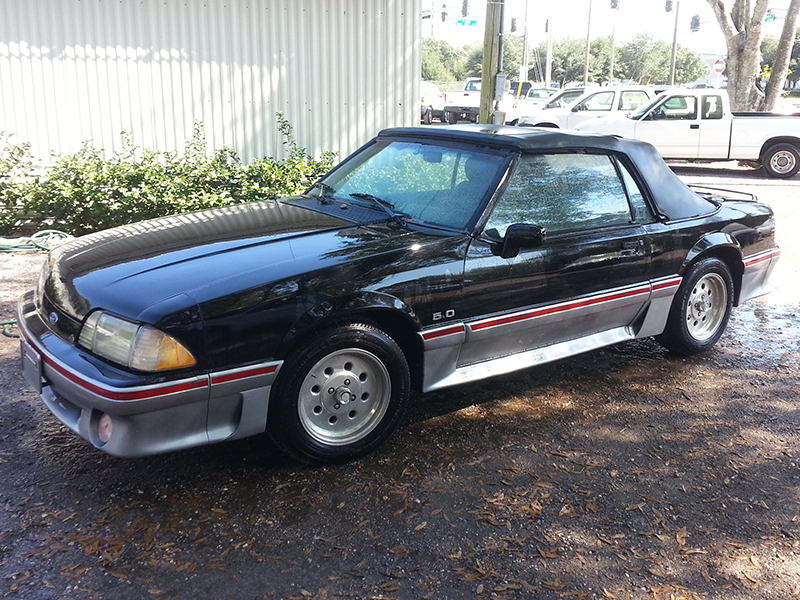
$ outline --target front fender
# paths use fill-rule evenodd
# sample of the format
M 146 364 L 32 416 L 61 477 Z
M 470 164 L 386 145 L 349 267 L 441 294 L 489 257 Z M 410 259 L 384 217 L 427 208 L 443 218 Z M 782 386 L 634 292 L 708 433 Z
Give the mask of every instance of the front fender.
M 297 320 L 287 333 L 280 345 L 279 355 L 283 356 L 301 339 L 309 336 L 337 322 L 350 321 L 373 317 L 380 321 L 387 319 L 400 322 L 411 331 L 419 331 L 421 327 L 418 317 L 412 308 L 400 299 L 385 293 L 370 291 L 366 291 L 341 298 L 331 298 L 323 300 L 311 308 Z

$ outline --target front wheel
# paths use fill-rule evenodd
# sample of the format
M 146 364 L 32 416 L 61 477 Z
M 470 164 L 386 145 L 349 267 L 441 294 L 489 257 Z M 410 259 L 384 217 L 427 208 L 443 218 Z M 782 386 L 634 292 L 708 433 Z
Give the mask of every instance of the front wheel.
M 280 447 L 297 460 L 310 464 L 324 464 L 347 461 L 366 455 L 382 444 L 400 424 L 410 393 L 410 372 L 403 352 L 394 340 L 381 330 L 365 324 L 355 324 L 330 330 L 321 339 L 307 344 L 285 362 L 270 403 L 268 424 L 271 436 Z
M 730 269 L 722 260 L 715 258 L 706 258 L 695 264 L 687 273 L 673 301 L 664 333 L 656 338 L 659 343 L 674 353 L 685 356 L 702 353 L 714 346 L 724 332 L 727 325 L 732 307 L 734 289 Z
M 787 143 L 780 143 L 770 147 L 766 150 L 762 159 L 762 164 L 765 170 L 771 177 L 780 178 L 789 178 L 794 176 L 800 168 L 800 153 L 796 147 Z

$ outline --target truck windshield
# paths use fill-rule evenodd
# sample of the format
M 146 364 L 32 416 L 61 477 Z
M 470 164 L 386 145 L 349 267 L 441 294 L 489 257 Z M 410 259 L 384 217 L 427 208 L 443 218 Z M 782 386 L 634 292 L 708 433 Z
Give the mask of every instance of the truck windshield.
M 657 96 L 652 99 L 646 103 L 640 106 L 634 111 L 627 115 L 629 119 L 637 120 L 641 118 L 655 106 L 663 100 L 663 96 Z

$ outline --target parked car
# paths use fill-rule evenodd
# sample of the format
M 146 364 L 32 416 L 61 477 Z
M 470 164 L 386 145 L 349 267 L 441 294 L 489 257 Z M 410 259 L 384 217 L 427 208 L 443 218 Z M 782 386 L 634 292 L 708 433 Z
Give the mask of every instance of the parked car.
M 577 98 L 565 106 L 557 108 L 549 108 L 527 115 L 520 116 L 517 121 L 518 126 L 527 126 L 561 128 L 568 129 L 576 127 L 579 123 L 611 114 L 624 114 L 637 108 L 648 101 L 659 93 L 655 88 L 644 86 L 616 86 L 597 88 L 578 88 L 583 91 Z
M 521 115 L 529 115 L 539 107 L 543 108 L 558 90 L 547 88 L 530 87 L 525 95 L 520 97 L 512 97 L 501 102 L 501 110 L 506 113 L 505 120 L 506 124 L 516 125 L 518 120 Z M 576 96 L 582 92 L 578 92 Z
M 433 82 L 421 81 L 421 121 L 426 124 L 431 124 L 434 118 L 438 119 L 445 123 L 449 123 L 448 115 L 444 110 L 444 96 L 436 85 Z
M 612 134 L 645 141 L 654 144 L 664 158 L 706 161 L 735 160 L 752 161 L 761 164 L 768 175 L 777 178 L 791 178 L 800 170 L 800 115 L 789 116 L 775 113 L 731 113 L 727 92 L 722 90 L 706 89 L 668 91 L 626 116 L 618 114 L 578 125 L 581 130 Z
M 690 355 L 710 350 L 724 332 L 733 306 L 766 292 L 778 255 L 772 211 L 749 196 L 687 187 L 669 170 L 652 145 L 608 136 L 484 125 L 386 129 L 299 196 L 152 220 L 77 238 L 51 250 L 36 288 L 23 296 L 18 308 L 24 374 L 51 411 L 71 430 L 112 456 L 136 457 L 269 432 L 278 445 L 298 460 L 318 464 L 354 459 L 378 448 L 400 423 L 412 388 L 424 392 L 464 384 L 628 340 L 652 336 L 677 354 Z

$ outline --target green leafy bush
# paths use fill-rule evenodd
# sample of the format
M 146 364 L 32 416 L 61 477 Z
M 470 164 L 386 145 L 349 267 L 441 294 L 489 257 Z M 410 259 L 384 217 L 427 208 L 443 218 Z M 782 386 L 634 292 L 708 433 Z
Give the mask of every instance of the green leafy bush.
M 25 211 L 25 200 L 24 185 L 32 173 L 34 161 L 30 151 L 30 144 L 26 143 L 14 144 L 11 140 L 11 135 L 0 132 L 0 175 L 0 235 L 6 235 L 11 233 L 12 227 L 22 216 Z
M 39 175 L 34 175 L 27 145 L 12 146 L 7 144 L 0 157 L 1 227 L 11 228 L 22 212 L 37 215 L 40 225 L 78 235 L 152 218 L 220 206 L 260 200 L 273 196 L 297 193 L 332 166 L 335 154 L 327 151 L 317 161 L 295 142 L 291 126 L 282 114 L 278 113 L 278 127 L 289 150 L 286 159 L 262 158 L 244 166 L 235 152 L 227 147 L 208 155 L 203 126 L 196 122 L 192 139 L 188 141 L 182 153 L 152 151 L 135 146 L 130 135 L 123 134 L 123 148 L 108 159 L 103 158 L 100 151 L 86 141 L 78 152 L 60 157 L 54 166 Z

